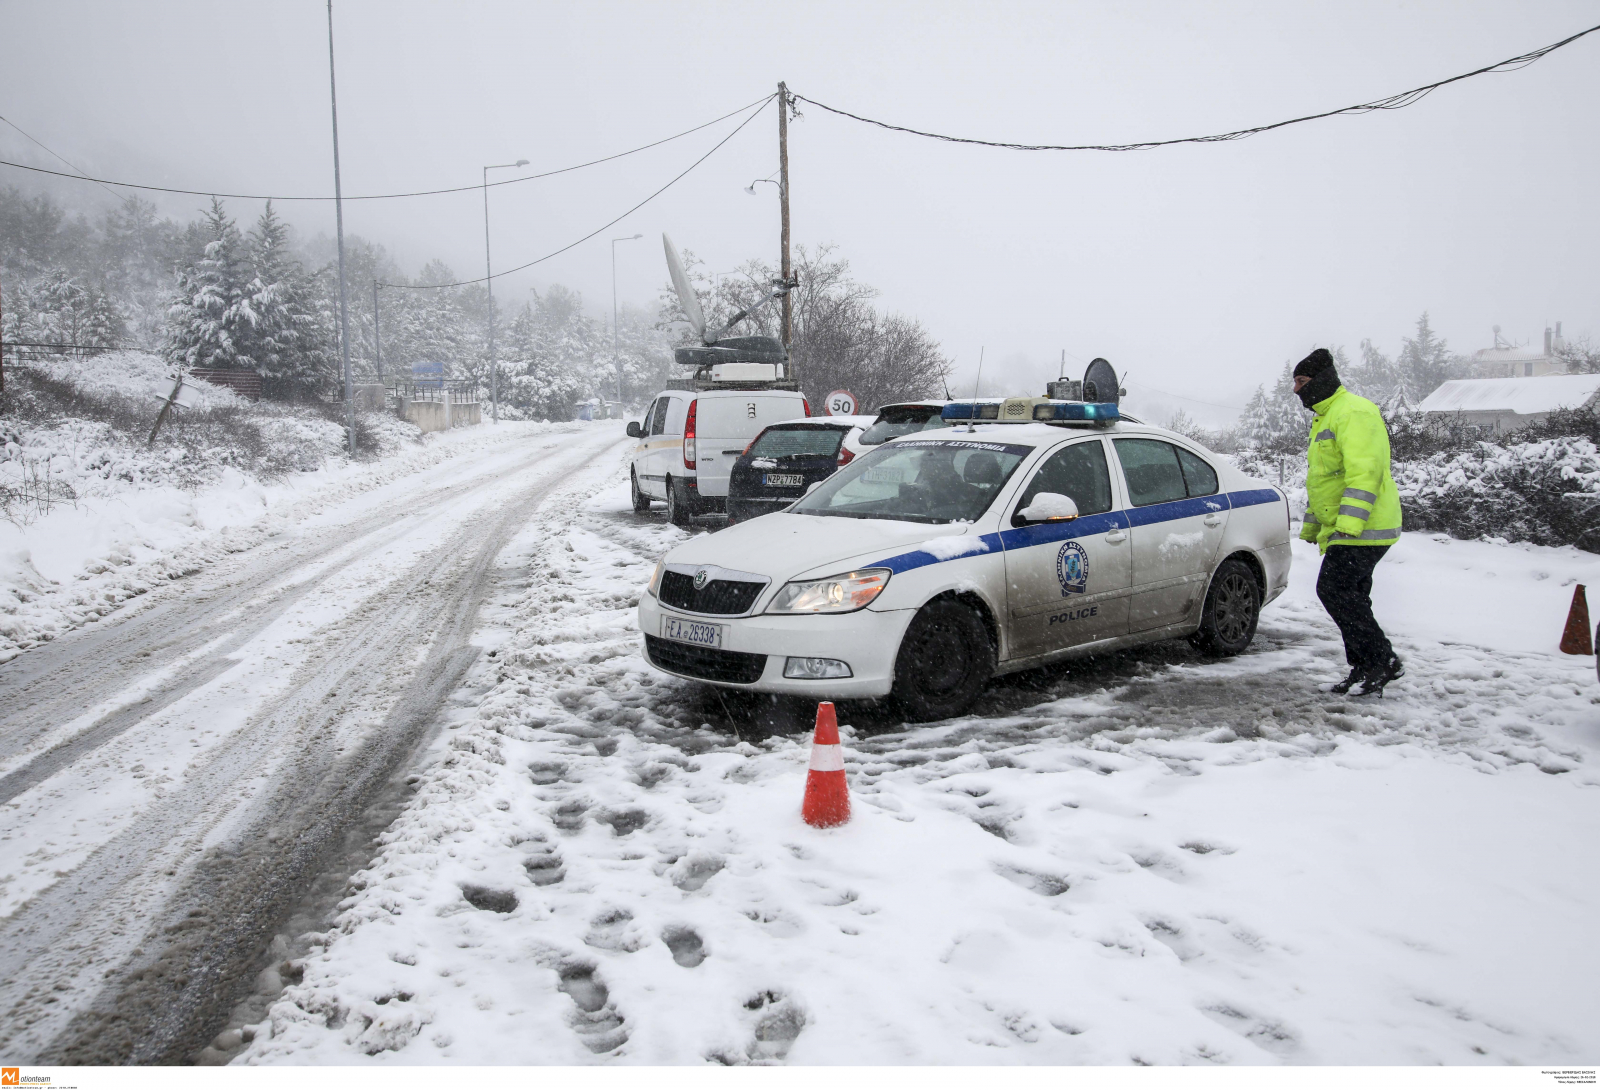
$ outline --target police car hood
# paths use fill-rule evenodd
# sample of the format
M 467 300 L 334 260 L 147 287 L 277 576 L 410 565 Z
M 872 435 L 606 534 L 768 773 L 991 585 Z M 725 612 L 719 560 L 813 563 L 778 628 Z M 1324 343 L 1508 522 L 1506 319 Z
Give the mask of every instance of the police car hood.
M 687 541 L 667 554 L 665 562 L 675 565 L 704 564 L 769 576 L 777 583 L 810 576 L 822 577 L 879 563 L 928 544 L 928 551 L 942 559 L 987 551 L 987 547 L 971 524 L 931 524 L 881 519 L 864 519 L 784 513 L 774 513 Z

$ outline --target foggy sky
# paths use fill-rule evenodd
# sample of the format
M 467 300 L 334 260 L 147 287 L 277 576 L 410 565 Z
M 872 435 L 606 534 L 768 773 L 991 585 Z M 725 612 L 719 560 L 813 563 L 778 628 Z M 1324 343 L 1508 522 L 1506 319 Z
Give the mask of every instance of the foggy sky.
M 1160 391 L 1230 407 L 1318 343 L 1356 349 L 1365 336 L 1392 354 L 1424 308 L 1456 351 L 1488 347 L 1494 323 L 1516 342 L 1540 343 L 1547 322 L 1600 337 L 1595 190 L 1600 34 L 1523 69 L 1446 87 L 1404 111 L 1322 121 L 1241 141 L 1134 153 L 1025 153 L 964 147 L 875 130 L 809 107 L 789 126 L 795 242 L 832 243 L 889 308 L 921 318 L 970 382 L 980 346 L 987 347 L 986 376 L 1013 376 L 1026 393 L 1066 350 L 1073 375 L 1095 354 L 1128 371 L 1135 405 Z M 1223 131 L 1364 101 L 1506 58 L 1600 22 L 1594 3 L 1086 4 L 553 4 L 335 0 L 345 194 L 476 184 L 483 164 L 528 159 L 534 172 L 614 153 L 704 122 L 774 90 L 777 81 L 828 104 L 904 125 L 989 139 L 1046 143 L 1119 142 Z M 314 0 L 218 3 L 0 2 L 0 112 L 91 173 L 188 188 L 285 194 L 332 193 L 325 7 Z M 613 230 L 549 263 L 496 281 L 496 297 L 514 306 L 551 281 L 581 289 L 592 312 L 610 314 L 612 236 L 646 235 L 616 247 L 622 300 L 652 306 L 666 277 L 658 238 L 664 229 L 717 273 L 777 252 L 776 187 L 742 188 L 776 169 L 776 112 L 773 106 L 701 167 Z M 520 264 L 588 233 L 666 182 L 732 129 L 729 121 L 649 152 L 567 175 L 490 190 L 496 268 Z M 437 256 L 463 277 L 483 275 L 483 209 L 479 193 L 345 205 L 345 230 L 385 245 L 411 274 Z M 282 204 L 277 207 L 306 236 L 333 232 L 332 204 Z M 0 155 L 40 166 L 60 165 L 0 124 Z M 204 198 L 156 198 L 164 214 L 190 219 Z M 0 167 L 0 183 L 39 189 L 36 177 Z M 1233 412 L 1185 401 L 1190 414 L 1218 421 Z M 259 214 L 258 202 L 229 202 L 242 221 Z M 84 202 L 111 202 L 97 187 L 82 185 Z

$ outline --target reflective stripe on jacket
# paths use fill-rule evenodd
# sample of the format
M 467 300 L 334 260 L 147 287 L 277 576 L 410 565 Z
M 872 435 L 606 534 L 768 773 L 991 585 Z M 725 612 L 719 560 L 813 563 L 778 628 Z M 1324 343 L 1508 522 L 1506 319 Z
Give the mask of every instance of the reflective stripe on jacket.
M 1399 539 L 1402 524 L 1399 494 L 1391 474 L 1389 436 L 1378 406 L 1342 387 L 1314 407 L 1315 417 L 1311 425 L 1307 484 L 1308 502 L 1301 538 L 1316 541 L 1323 552 L 1331 545 L 1392 545 Z

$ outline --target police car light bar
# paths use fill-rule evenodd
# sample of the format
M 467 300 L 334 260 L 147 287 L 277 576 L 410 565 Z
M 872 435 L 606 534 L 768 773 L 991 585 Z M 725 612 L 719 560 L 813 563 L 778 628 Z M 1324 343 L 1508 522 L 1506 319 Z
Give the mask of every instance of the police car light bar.
M 1018 397 L 999 400 L 984 400 L 946 405 L 941 414 L 946 421 L 992 421 L 1006 423 L 1042 422 L 1107 426 L 1121 418 L 1117 403 L 1097 403 L 1064 401 L 1041 398 Z

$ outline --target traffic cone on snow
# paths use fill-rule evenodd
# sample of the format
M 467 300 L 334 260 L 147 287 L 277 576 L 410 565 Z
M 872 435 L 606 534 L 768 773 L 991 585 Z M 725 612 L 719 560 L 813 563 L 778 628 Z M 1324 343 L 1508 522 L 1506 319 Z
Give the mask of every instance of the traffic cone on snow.
M 1575 655 L 1591 655 L 1595 653 L 1589 626 L 1589 616 L 1584 585 L 1578 584 L 1575 589 L 1565 628 L 1558 649 L 1564 653 Z
M 802 810 L 803 820 L 816 828 L 830 828 L 845 824 L 850 819 L 850 801 L 834 705 L 830 702 L 823 702 L 818 705 L 812 752 Z

